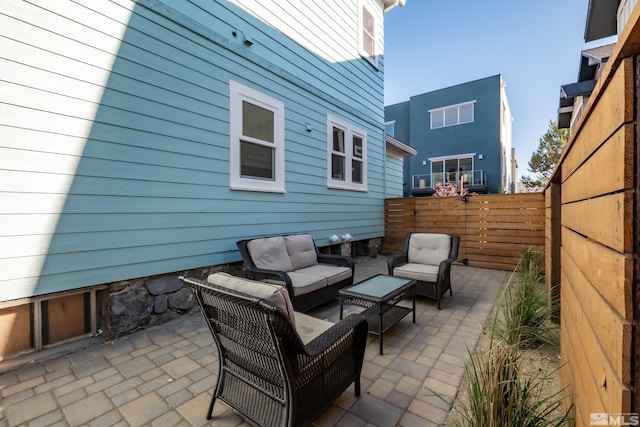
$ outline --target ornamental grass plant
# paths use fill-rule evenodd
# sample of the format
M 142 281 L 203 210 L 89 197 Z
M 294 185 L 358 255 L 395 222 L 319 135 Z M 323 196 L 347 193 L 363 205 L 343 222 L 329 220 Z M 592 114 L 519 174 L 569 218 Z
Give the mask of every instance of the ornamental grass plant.
M 555 390 L 549 386 L 551 379 L 558 374 L 557 369 L 551 371 L 528 369 L 523 354 L 533 346 L 559 346 L 558 328 L 551 320 L 553 305 L 549 303 L 544 283 L 543 254 L 537 251 L 527 250 L 521 257 L 518 271 L 511 276 L 500 299 L 491 325 L 488 348 L 472 351 L 466 371 L 467 400 L 455 409 L 457 413 L 453 425 L 463 427 L 545 427 L 570 425 L 572 409 L 563 410 L 564 390 Z

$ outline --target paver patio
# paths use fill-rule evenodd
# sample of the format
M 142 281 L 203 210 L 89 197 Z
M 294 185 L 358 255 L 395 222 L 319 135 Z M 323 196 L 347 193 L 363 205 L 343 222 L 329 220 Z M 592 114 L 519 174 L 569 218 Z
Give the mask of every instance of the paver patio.
M 87 340 L 83 348 L 45 360 L 32 360 L 43 355 L 32 355 L 0 364 L 0 426 L 185 426 L 243 426 L 248 424 L 222 402 L 217 402 L 214 411 L 216 419 L 209 421 L 204 418 L 216 382 L 217 356 L 212 337 L 201 315 L 197 313 L 168 323 L 139 331 L 110 343 Z M 351 387 L 313 423 L 317 426 L 437 426 L 444 422 L 462 381 L 470 349 L 474 349 L 509 272 L 454 265 L 452 269 L 453 297 L 443 296 L 443 310 L 438 310 L 434 300 L 418 297 L 415 324 L 407 317 L 385 333 L 383 357 L 378 354 L 378 337 L 369 336 L 362 375 L 362 395 L 356 398 Z M 381 273 L 386 273 L 386 257 L 356 259 L 356 281 Z M 339 309 L 338 303 L 329 303 L 309 312 L 314 316 L 332 321 L 338 321 Z M 345 312 L 358 311 L 362 308 L 345 306 Z

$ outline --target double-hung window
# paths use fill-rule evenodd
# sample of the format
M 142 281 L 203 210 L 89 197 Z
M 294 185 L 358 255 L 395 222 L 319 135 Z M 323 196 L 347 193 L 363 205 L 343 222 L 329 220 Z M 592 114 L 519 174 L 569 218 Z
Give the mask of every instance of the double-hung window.
M 333 188 L 361 191 L 367 191 L 367 136 L 366 132 L 334 116 L 328 116 L 327 133 L 328 173 L 328 187 Z
M 230 82 L 230 188 L 238 190 L 243 190 L 273 192 L 285 192 L 284 173 L 284 104 L 280 101 L 231 80 Z
M 359 24 L 360 35 L 359 36 L 360 54 L 376 67 L 378 66 L 377 44 L 376 29 L 376 20 L 375 16 L 362 0 L 360 3 Z

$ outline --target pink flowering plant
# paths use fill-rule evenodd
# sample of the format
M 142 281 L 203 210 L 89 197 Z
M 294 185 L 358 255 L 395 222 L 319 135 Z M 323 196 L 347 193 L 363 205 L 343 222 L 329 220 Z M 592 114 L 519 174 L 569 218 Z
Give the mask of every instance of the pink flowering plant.
M 468 190 L 462 186 L 459 188 L 451 183 L 444 184 L 438 183 L 435 187 L 435 193 L 432 195 L 435 197 L 439 197 L 464 196 L 469 194 Z

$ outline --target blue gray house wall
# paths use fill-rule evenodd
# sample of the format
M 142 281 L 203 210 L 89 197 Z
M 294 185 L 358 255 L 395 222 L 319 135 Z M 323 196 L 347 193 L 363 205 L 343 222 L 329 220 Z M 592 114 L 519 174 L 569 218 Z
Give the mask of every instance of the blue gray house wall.
M 405 158 L 405 195 L 411 195 L 411 175 L 427 174 L 431 171 L 429 158 L 474 153 L 474 168 L 486 171 L 488 192 L 495 193 L 508 189 L 503 184 L 503 172 L 510 169 L 508 164 L 511 153 L 510 129 L 511 123 L 501 75 L 496 75 L 481 79 L 413 96 L 407 101 L 385 107 L 385 122 L 395 121 L 395 137 L 405 142 L 418 152 L 416 156 Z M 430 128 L 429 110 L 468 102 L 475 101 L 474 122 L 435 129 Z M 504 123 L 503 103 L 506 104 L 508 123 Z
M 0 88 L 0 302 L 115 281 L 238 261 L 235 243 L 239 239 L 281 233 L 311 233 L 319 246 L 327 245 L 329 235 L 350 233 L 356 241 L 384 235 L 383 201 L 386 194 L 383 87 L 384 56 L 380 55 L 377 69 L 358 54 L 358 0 L 318 5 L 313 0 L 282 2 L 272 2 L 209 0 L 150 0 L 76 3 L 64 0 L 53 2 L 4 2 L 0 7 L 0 48 L 4 80 Z M 285 194 L 230 190 L 229 182 L 229 82 L 233 80 L 285 103 Z M 327 188 L 327 114 L 335 115 L 367 132 L 368 192 L 349 191 Z M 366 0 L 377 14 L 380 42 L 383 36 L 381 4 L 374 0 Z

